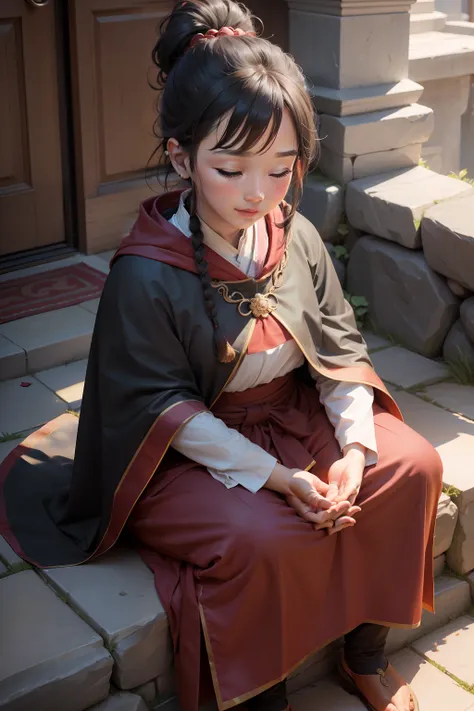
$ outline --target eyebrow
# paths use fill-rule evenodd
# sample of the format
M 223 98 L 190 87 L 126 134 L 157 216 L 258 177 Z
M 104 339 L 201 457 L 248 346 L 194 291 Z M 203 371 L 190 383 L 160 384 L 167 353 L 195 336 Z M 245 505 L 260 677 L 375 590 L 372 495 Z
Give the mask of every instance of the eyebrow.
M 243 152 L 236 149 L 235 150 L 231 149 L 219 149 L 214 152 L 219 153 L 224 153 L 229 155 L 233 155 L 237 156 L 246 157 L 254 155 L 254 154 L 248 151 Z M 276 155 L 276 157 L 280 158 L 296 156 L 298 155 L 298 150 L 294 149 L 290 149 L 290 150 L 278 152 Z

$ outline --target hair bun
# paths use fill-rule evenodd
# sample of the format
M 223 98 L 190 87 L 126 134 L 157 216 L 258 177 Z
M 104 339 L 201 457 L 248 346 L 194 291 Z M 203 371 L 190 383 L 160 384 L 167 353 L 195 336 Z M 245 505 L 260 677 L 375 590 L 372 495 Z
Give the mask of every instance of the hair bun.
M 239 29 L 246 33 L 254 31 L 251 12 L 242 5 L 232 0 L 184 0 L 176 5 L 171 14 L 164 19 L 160 26 L 160 36 L 153 52 L 153 58 L 163 75 L 169 75 L 178 60 L 183 56 L 190 45 L 194 36 L 214 30 L 216 33 L 224 28 Z

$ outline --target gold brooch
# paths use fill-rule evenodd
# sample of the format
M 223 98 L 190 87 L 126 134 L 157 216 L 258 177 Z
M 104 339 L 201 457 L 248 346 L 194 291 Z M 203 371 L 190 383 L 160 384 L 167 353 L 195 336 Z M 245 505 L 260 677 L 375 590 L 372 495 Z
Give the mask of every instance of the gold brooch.
M 237 305 L 239 314 L 245 317 L 253 316 L 255 318 L 266 318 L 278 307 L 278 299 L 274 292 L 281 284 L 283 276 L 283 272 L 288 260 L 287 250 L 285 250 L 282 260 L 272 274 L 272 285 L 265 294 L 258 293 L 252 298 L 247 298 L 240 292 L 236 291 L 230 292 L 228 286 L 223 282 L 212 282 L 212 286 L 224 299 L 228 303 Z

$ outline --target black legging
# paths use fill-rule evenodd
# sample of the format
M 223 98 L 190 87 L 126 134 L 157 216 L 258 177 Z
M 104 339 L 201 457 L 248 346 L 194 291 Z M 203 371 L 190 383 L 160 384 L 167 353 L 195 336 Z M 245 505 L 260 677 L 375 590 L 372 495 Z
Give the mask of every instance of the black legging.
M 376 674 L 378 669 L 385 669 L 386 661 L 384 650 L 389 628 L 384 626 L 368 623 L 364 623 L 350 632 L 345 636 L 344 655 L 345 661 L 351 671 L 356 674 Z M 248 701 L 247 706 L 249 711 L 285 711 L 288 705 L 286 686 L 286 681 L 283 681 Z

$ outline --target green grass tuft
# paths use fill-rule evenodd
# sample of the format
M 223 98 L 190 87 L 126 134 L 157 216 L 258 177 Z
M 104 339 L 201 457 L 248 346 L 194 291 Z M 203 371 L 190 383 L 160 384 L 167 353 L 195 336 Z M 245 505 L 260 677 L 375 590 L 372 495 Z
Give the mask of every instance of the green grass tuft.
M 456 497 L 460 496 L 461 492 L 457 487 L 450 485 L 443 485 L 443 493 L 447 494 L 450 497 Z
M 465 355 L 460 352 L 457 359 L 453 361 L 447 361 L 448 368 L 452 376 L 457 383 L 464 385 L 474 385 L 474 362 L 470 361 Z
M 15 433 L 2 432 L 0 435 L 0 443 L 3 443 L 20 439 L 24 436 L 22 432 L 13 432 Z

